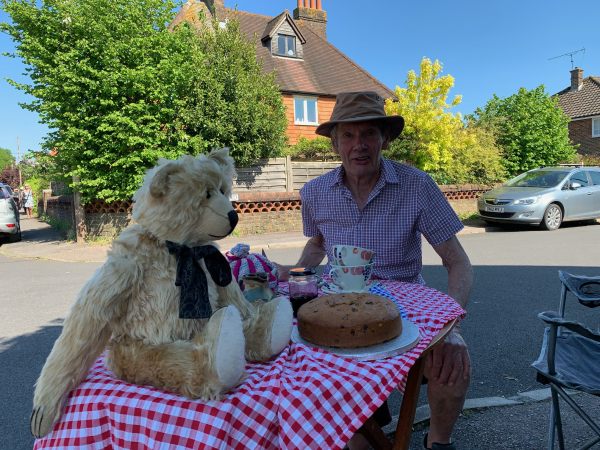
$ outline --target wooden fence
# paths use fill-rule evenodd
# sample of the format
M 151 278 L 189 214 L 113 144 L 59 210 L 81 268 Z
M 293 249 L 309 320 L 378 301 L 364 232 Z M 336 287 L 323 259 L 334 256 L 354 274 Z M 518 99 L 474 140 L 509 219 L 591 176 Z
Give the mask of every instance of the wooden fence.
M 300 190 L 305 183 L 337 167 L 341 164 L 339 161 L 317 162 L 299 161 L 292 161 L 290 157 L 284 158 L 273 158 L 266 160 L 261 160 L 257 165 L 243 168 L 236 168 L 237 176 L 234 180 L 234 192 L 238 193 L 255 192 L 296 192 Z

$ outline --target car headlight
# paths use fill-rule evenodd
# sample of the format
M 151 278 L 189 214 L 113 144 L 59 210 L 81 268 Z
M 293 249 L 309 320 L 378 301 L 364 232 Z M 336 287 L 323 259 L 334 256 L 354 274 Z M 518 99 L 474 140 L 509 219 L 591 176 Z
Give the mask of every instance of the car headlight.
M 536 203 L 539 198 L 540 197 L 528 197 L 530 198 L 519 199 L 515 200 L 514 203 L 516 205 L 530 205 Z

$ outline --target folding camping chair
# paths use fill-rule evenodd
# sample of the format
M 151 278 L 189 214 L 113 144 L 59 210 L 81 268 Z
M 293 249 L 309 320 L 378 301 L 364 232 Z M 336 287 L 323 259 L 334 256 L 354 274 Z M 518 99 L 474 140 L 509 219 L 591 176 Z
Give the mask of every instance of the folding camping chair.
M 550 415 L 548 449 L 554 449 L 555 437 L 556 432 L 560 450 L 564 449 L 564 438 L 559 403 L 560 397 L 587 423 L 597 436 L 586 442 L 580 449 L 588 449 L 600 440 L 600 422 L 595 422 L 574 400 L 572 394 L 577 391 L 600 396 L 600 330 L 593 331 L 581 323 L 565 319 L 565 306 L 568 292 L 583 305 L 592 308 L 600 306 L 600 277 L 591 277 L 574 275 L 559 270 L 559 276 L 562 286 L 558 313 L 552 311 L 542 312 L 537 316 L 550 326 L 545 329 L 541 352 L 538 358 L 532 365 L 537 370 L 537 378 L 541 383 L 550 385 L 552 397 Z M 600 409 L 595 409 L 596 418 Z M 600 314 L 594 316 L 600 319 Z

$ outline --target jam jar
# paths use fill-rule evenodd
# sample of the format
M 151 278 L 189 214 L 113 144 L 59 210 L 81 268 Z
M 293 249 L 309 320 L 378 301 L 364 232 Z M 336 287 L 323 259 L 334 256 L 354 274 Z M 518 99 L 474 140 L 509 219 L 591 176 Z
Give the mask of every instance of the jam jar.
M 295 318 L 299 308 L 305 303 L 318 296 L 318 278 L 314 269 L 302 267 L 298 267 L 289 270 L 289 294 L 294 314 Z

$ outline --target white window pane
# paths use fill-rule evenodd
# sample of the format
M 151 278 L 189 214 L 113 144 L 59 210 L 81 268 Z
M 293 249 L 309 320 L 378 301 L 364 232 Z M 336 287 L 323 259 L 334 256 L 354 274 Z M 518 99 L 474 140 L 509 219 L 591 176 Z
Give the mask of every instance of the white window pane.
M 596 119 L 592 119 L 592 135 L 595 137 L 600 137 L 600 118 L 594 118 Z
M 308 122 L 312 123 L 316 123 L 317 121 L 317 108 L 316 110 L 317 105 L 315 100 L 307 100 L 307 110 Z
M 295 113 L 295 121 L 298 122 L 303 122 L 305 121 L 304 114 L 304 101 L 301 99 L 294 99 L 294 101 L 295 107 L 294 105 Z

